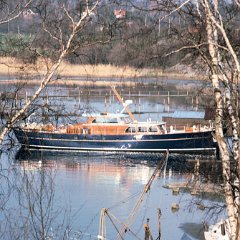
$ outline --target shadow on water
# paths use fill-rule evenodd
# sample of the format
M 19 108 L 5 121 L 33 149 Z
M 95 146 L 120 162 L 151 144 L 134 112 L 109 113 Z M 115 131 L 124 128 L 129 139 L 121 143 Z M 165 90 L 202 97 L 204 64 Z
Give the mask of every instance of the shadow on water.
M 184 223 L 186 224 L 182 224 L 180 227 L 184 232 L 189 233 L 187 234 L 199 240 L 203 240 L 205 239 L 204 236 L 204 231 L 203 224 L 189 223 Z M 181 239 L 182 240 L 187 240 L 192 238 L 187 238 L 187 236 L 186 237 Z
M 70 162 L 78 164 L 80 162 L 87 162 L 92 163 L 98 161 L 105 161 L 114 163 L 120 165 L 124 166 L 133 164 L 142 164 L 146 165 L 150 167 L 155 167 L 158 162 L 162 159 L 163 154 L 159 153 L 152 154 L 134 153 L 125 153 L 127 154 L 112 152 L 76 152 L 78 153 L 70 152 L 66 152 L 38 150 L 25 150 L 21 149 L 16 156 L 16 162 L 27 161 L 40 161 L 43 165 L 50 161 L 61 162 L 66 164 Z M 203 156 L 199 155 L 177 154 L 170 154 L 167 163 L 166 170 L 169 171 L 181 173 L 193 173 L 196 166 L 196 163 L 199 159 L 200 165 L 199 170 L 199 174 L 206 176 L 216 183 L 221 181 L 221 162 L 218 161 L 211 157 Z

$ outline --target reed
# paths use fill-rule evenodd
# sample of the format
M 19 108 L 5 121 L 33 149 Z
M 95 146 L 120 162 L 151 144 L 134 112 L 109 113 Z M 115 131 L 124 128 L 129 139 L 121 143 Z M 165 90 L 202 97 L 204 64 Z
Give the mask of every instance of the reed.
M 141 69 L 128 66 L 116 66 L 108 64 L 88 65 L 90 64 L 71 64 L 65 61 L 63 61 L 60 66 L 56 74 L 56 75 L 62 79 L 81 77 L 86 78 L 115 78 L 122 79 L 145 78 L 160 78 L 162 77 L 170 79 L 195 79 L 199 77 L 192 73 L 186 74 L 182 74 L 178 72 L 174 71 L 164 71 L 164 73 L 161 69 L 147 68 L 143 68 Z M 48 59 L 43 59 L 39 58 L 35 64 L 24 63 L 17 59 L 8 57 L 0 57 L 0 75 L 26 75 L 37 76 L 42 75 L 52 66 L 53 62 Z
M 149 68 L 139 69 L 127 66 L 116 66 L 108 64 L 89 65 L 87 64 L 81 65 L 71 64 L 65 61 L 63 61 L 58 70 L 58 74 L 64 77 L 68 76 L 77 77 L 75 76 L 84 77 L 111 77 L 124 78 L 143 77 L 158 76 L 162 75 L 162 70 L 147 69 Z M 42 74 L 49 68 L 50 68 L 53 63 L 49 60 L 44 59 L 40 59 L 34 64 L 29 64 L 22 62 L 18 59 L 7 57 L 0 57 L 0 74 L 19 74 L 24 72 L 24 71 L 28 74 L 32 74 L 36 75 L 38 74 Z
M 101 64 L 95 65 L 72 65 L 68 63 L 64 62 L 63 62 L 59 70 L 60 75 L 67 76 L 73 76 L 94 77 L 112 77 L 125 78 L 140 77 L 145 76 L 146 72 L 146 70 L 131 68 L 133 67 L 126 66 L 120 67 L 108 64 L 106 65 Z
M 0 74 L 4 75 L 11 74 L 16 74 L 20 69 L 22 64 L 18 63 L 14 58 L 6 57 L 0 57 Z

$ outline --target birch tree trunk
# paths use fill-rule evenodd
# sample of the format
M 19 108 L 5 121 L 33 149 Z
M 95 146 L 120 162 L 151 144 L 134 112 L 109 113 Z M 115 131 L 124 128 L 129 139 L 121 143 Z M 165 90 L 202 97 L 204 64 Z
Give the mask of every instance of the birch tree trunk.
M 65 8 L 64 9 L 66 14 L 70 20 L 72 24 L 72 31 L 68 38 L 68 39 L 65 45 L 62 42 L 61 48 L 61 52 L 57 60 L 45 74 L 42 79 L 39 87 L 33 95 L 30 100 L 28 100 L 21 110 L 18 111 L 7 123 L 0 134 L 0 146 L 3 142 L 4 138 L 15 124 L 22 118 L 23 114 L 27 112 L 27 111 L 34 101 L 38 98 L 40 94 L 48 84 L 59 67 L 61 63 L 73 47 L 73 42 L 80 29 L 84 24 L 89 17 L 90 15 L 96 8 L 98 6 L 99 0 L 96 0 L 95 4 L 90 8 L 88 8 L 88 0 L 86 0 L 87 7 L 86 12 L 77 22 L 74 21 Z M 51 34 L 50 32 L 47 33 Z
M 218 33 L 216 28 L 216 24 L 213 23 L 212 18 L 214 18 L 207 0 L 204 0 L 203 3 L 204 9 L 206 16 L 206 28 L 208 44 L 208 48 L 211 60 L 212 65 L 211 70 L 211 79 L 214 91 L 214 95 L 216 104 L 215 123 L 215 130 L 216 138 L 218 143 L 222 161 L 222 165 L 224 182 L 225 197 L 227 208 L 228 217 L 230 225 L 231 231 L 231 239 L 237 240 L 237 224 L 236 207 L 234 201 L 234 197 L 231 184 L 232 179 L 231 177 L 230 160 L 230 156 L 228 146 L 224 137 L 222 121 L 223 121 L 223 111 L 224 107 L 222 91 L 220 87 L 219 73 L 219 65 L 220 63 L 218 47 L 218 38 L 217 40 Z M 217 6 L 217 2 L 215 0 L 215 4 L 215 8 Z

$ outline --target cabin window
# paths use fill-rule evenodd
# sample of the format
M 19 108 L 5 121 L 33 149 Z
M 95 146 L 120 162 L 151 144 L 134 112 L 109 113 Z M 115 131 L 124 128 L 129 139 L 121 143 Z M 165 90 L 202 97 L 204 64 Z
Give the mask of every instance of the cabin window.
M 166 126 L 164 125 L 159 125 L 159 127 L 162 132 L 166 132 Z
M 136 128 L 134 127 L 128 127 L 126 130 L 127 133 L 135 133 L 136 132 Z
M 138 132 L 147 132 L 147 128 L 148 127 L 142 126 L 138 128 Z
M 92 123 L 118 123 L 118 122 L 117 118 L 97 118 L 93 120 Z
M 89 134 L 89 129 L 88 128 L 84 128 L 83 130 L 82 128 L 82 133 L 85 134 Z
M 118 119 L 114 118 L 110 118 L 112 119 L 108 119 L 108 123 L 118 123 Z
M 156 126 L 152 126 L 149 128 L 149 132 L 158 132 L 158 127 Z

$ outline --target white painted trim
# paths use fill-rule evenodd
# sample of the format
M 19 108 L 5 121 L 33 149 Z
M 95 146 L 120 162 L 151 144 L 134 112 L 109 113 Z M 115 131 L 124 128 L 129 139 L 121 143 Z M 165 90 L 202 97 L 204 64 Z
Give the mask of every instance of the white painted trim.
M 97 142 L 129 142 L 147 142 L 172 141 L 192 140 L 199 139 L 209 139 L 209 136 L 204 137 L 186 138 L 166 139 L 136 139 L 118 140 L 120 139 L 112 140 L 108 140 L 94 139 L 90 140 L 84 139 L 67 139 L 63 138 L 65 139 L 56 138 L 58 139 L 52 138 L 44 138 L 28 137 L 27 135 L 27 138 L 32 139 L 38 140 L 59 141 L 76 142 Z
M 178 152 L 204 151 L 212 151 L 217 149 L 215 148 L 193 148 L 175 149 L 138 149 L 112 148 L 86 148 L 68 147 L 49 146 L 35 145 L 24 145 L 23 143 L 23 146 L 27 146 L 29 148 L 34 147 L 32 148 L 47 149 L 51 149 L 68 150 L 87 151 L 118 151 L 137 152 L 165 152 L 166 150 Z

